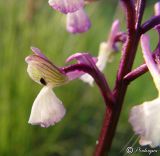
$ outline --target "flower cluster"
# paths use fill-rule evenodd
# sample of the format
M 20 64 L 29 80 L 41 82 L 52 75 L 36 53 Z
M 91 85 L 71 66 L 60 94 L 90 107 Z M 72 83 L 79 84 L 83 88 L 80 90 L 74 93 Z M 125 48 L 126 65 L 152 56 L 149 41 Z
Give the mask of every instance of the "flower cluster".
M 82 33 L 88 31 L 88 30 L 91 26 L 91 23 L 87 15 L 84 10 L 84 6 L 85 4 L 84 0 L 49 0 L 49 5 L 54 9 L 62 13 L 67 15 L 67 21 L 66 28 L 68 32 L 73 33 Z
M 35 53 L 25 58 L 28 65 L 27 71 L 31 79 L 40 84 L 44 86 L 43 87 L 42 89 L 35 100 L 33 104 L 31 113 L 29 121 L 29 123 L 36 125 L 40 125 L 43 127 L 47 127 L 51 125 L 53 125 L 61 120 L 64 116 L 66 111 L 62 102 L 57 98 L 55 94 L 52 90 L 52 88 L 63 85 L 77 78 L 79 78 L 85 82 L 90 83 L 88 84 L 93 85 L 94 80 L 89 74 L 79 70 L 75 70 L 71 72 L 67 72 L 65 71 L 65 67 L 58 67 L 53 64 L 38 48 L 32 47 L 31 50 Z M 93 57 L 91 56 L 87 53 L 77 53 L 72 55 L 66 59 L 66 62 L 70 62 L 75 59 L 77 60 L 77 64 L 81 64 L 86 65 L 96 73 L 103 70 L 105 67 L 107 62 L 111 61 L 114 53 L 118 50 L 118 48 L 116 44 L 119 37 L 125 39 L 124 34 L 119 31 L 119 21 L 115 20 L 112 25 L 111 32 L 107 41 L 108 42 L 103 42 L 100 44 L 100 48 L 99 52 L 98 57 Z

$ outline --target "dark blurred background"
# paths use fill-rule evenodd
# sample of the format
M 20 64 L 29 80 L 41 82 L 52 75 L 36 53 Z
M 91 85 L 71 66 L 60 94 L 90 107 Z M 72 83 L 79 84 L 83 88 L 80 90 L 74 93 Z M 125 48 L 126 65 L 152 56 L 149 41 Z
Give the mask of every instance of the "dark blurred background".
M 64 86 L 60 87 L 54 89 L 57 95 L 64 103 L 67 110 L 67 113 L 63 120 L 54 126 L 45 129 L 38 126 L 34 126 L 27 124 L 29 117 L 33 101 L 39 92 L 41 87 L 30 79 L 26 72 L 27 66 L 24 60 L 27 55 L 31 54 L 30 46 L 34 46 L 40 48 L 57 66 L 65 66 L 65 59 L 73 53 L 86 51 L 91 53 L 92 55 L 97 56 L 100 42 L 106 40 L 111 25 L 114 19 L 119 18 L 121 22 L 121 27 L 125 32 L 125 17 L 122 9 L 118 4 L 118 0 L 101 0 L 90 5 L 86 6 L 86 10 L 92 22 L 92 27 L 89 32 L 79 35 L 72 35 L 66 32 L 65 27 L 65 15 L 55 11 L 50 8 L 47 1 L 43 0 L 5 0 L 1 0 L 0 5 L 0 92 L 0 156 L 87 156 L 91 156 L 93 152 L 99 135 L 104 113 L 104 105 L 103 100 L 96 86 L 91 87 L 78 79 Z M 130 110 L 133 105 L 142 103 L 144 101 L 153 99 L 157 96 L 157 92 L 152 81 L 151 77 L 148 73 L 131 83 L 127 93 L 111 151 L 109 156 L 119 156 L 127 155 L 126 150 L 127 146 L 138 147 L 138 137 L 134 133 L 128 121 L 128 115 Z M 112 63 L 108 64 L 104 72 L 106 75 L 110 85 L 113 88 L 120 57 L 120 51 Z M 144 21 L 150 18 L 154 13 L 153 7 L 156 0 L 148 1 L 147 8 L 145 12 Z M 150 32 L 152 45 L 153 50 L 156 45 L 158 36 L 154 30 Z M 143 63 L 140 47 L 133 67 L 135 67 Z M 146 156 L 146 153 L 134 153 L 133 156 Z

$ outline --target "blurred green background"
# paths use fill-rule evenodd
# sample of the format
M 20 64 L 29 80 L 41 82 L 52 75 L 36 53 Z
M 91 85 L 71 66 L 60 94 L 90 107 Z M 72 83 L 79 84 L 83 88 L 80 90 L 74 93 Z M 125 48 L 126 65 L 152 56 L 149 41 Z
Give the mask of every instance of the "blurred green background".
M 29 1 L 19 0 L 1 0 L 0 5 L 0 92 L 0 156 L 87 156 L 91 156 L 94 150 L 98 137 L 103 119 L 104 109 L 104 105 L 103 100 L 96 86 L 92 87 L 78 80 L 76 80 L 64 86 L 55 89 L 56 94 L 64 103 L 67 110 L 67 113 L 63 120 L 54 126 L 45 129 L 38 126 L 32 126 L 27 123 L 30 113 L 33 101 L 39 92 L 41 87 L 30 79 L 26 71 L 27 66 L 24 60 L 27 55 L 31 54 L 30 46 L 34 46 L 40 48 L 57 66 L 64 66 L 65 59 L 72 54 L 78 52 L 87 51 L 96 56 L 98 52 L 99 43 L 105 40 L 109 31 L 111 24 L 115 18 L 120 18 L 123 30 L 125 30 L 125 21 L 123 12 L 121 8 L 116 6 L 118 5 L 117 0 L 102 0 L 86 7 L 86 10 L 92 21 L 92 27 L 89 32 L 79 35 L 72 35 L 66 32 L 65 27 L 65 16 L 53 10 L 48 6 L 48 2 L 44 0 L 33 1 L 33 6 Z M 143 101 L 150 100 L 156 97 L 157 93 L 154 87 L 151 76 L 148 73 L 133 82 L 129 87 L 126 97 L 111 151 L 109 156 L 119 156 L 127 155 L 126 150 L 127 146 L 139 147 L 137 138 L 134 134 L 128 122 L 128 115 L 130 110 L 133 105 L 142 103 Z M 120 57 L 120 52 L 115 57 L 115 61 L 108 65 L 104 72 L 107 76 L 110 86 L 113 88 Z M 146 9 L 144 19 L 145 20 L 153 15 L 153 8 L 154 0 L 150 1 L 149 2 Z M 158 37 L 154 30 L 150 34 L 151 36 L 152 48 L 156 47 Z M 134 66 L 135 67 L 143 63 L 141 52 L 139 49 Z M 134 153 L 133 156 L 144 156 L 149 154 L 143 153 Z M 160 152 L 154 155 L 160 155 Z

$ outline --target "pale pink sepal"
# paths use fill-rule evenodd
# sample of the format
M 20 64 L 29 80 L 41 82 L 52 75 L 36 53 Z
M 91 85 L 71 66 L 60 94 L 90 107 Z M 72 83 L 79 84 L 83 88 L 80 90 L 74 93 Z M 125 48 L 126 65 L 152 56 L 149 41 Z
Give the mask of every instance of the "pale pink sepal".
M 61 120 L 64 116 L 66 111 L 62 103 L 56 96 L 52 90 L 52 88 L 46 86 L 42 88 L 42 89 L 36 98 L 33 104 L 30 116 L 28 123 L 29 123 L 33 125 L 40 125 L 42 127 L 48 127 L 52 125 L 53 125 Z
M 140 136 L 140 140 L 139 142 L 142 146 L 145 145 L 149 145 L 152 147 L 156 147 L 160 145 L 160 112 L 159 114 L 160 108 L 160 99 L 159 97 L 149 102 L 144 102 L 143 104 L 136 106 L 134 106 L 131 110 L 129 118 L 129 122 L 130 122 L 136 134 Z
M 84 0 L 49 0 L 48 2 L 49 4 L 52 8 L 65 14 L 70 13 L 72 13 L 80 9 L 81 8 L 83 8 L 84 4 Z

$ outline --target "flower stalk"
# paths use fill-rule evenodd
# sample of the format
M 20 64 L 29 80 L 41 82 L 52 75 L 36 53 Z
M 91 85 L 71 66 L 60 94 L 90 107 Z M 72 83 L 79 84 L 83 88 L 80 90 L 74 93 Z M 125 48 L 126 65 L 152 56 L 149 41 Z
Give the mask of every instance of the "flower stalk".
M 133 70 L 124 77 L 124 82 L 125 80 L 128 84 L 129 83 L 134 80 L 148 71 L 147 65 L 145 64 L 143 64 L 137 68 Z
M 97 156 L 101 156 L 108 155 L 113 139 L 117 125 L 124 99 L 128 85 L 124 80 L 124 76 L 131 71 L 131 70 L 135 56 L 137 49 L 140 37 L 140 25 L 142 18 L 145 6 L 145 0 L 143 0 L 138 3 L 136 3 L 142 7 L 136 7 L 138 8 L 137 13 L 142 15 L 137 15 L 137 20 L 139 21 L 134 20 L 136 16 L 136 12 L 135 7 L 132 0 L 121 0 L 126 10 L 127 22 L 128 34 L 126 43 L 124 45 L 122 53 L 122 57 L 120 62 L 119 69 L 117 75 L 116 84 L 114 89 L 113 94 L 115 101 L 115 107 L 109 108 L 109 106 L 106 110 L 106 112 L 103 125 L 99 139 L 99 143 L 97 145 L 96 150 L 94 155 Z M 136 24 L 137 22 L 137 26 L 136 28 Z

